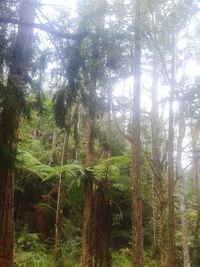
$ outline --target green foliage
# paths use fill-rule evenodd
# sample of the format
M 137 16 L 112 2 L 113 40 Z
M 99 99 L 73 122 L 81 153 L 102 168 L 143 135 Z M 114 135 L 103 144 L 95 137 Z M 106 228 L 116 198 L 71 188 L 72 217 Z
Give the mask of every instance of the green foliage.
M 84 176 L 84 169 L 83 165 L 82 165 L 77 162 L 71 163 L 61 166 L 59 166 L 51 167 L 47 165 L 42 163 L 28 152 L 26 151 L 18 151 L 17 160 L 17 166 L 18 168 L 31 173 L 39 177 L 43 180 L 48 180 L 57 177 L 62 173 L 63 176 L 68 179 L 72 179 L 76 177 L 80 179 L 80 178 Z
M 54 251 L 54 256 L 58 265 L 58 266 L 63 267 L 72 267 L 70 266 L 78 267 L 81 256 L 81 229 L 77 227 L 68 219 L 65 219 L 63 223 L 63 231 L 62 242 L 55 252 Z
M 79 178 L 83 177 L 85 173 L 84 174 L 84 169 L 83 165 L 82 165 L 77 162 L 73 162 L 75 163 L 69 163 L 65 165 L 61 166 L 59 166 L 51 167 L 51 168 L 48 175 L 46 176 L 45 180 L 52 179 L 50 178 L 57 177 L 62 173 L 65 178 L 67 179 L 71 178 L 71 179 L 75 178 Z
M 15 267 L 57 267 L 56 263 L 53 260 L 50 256 L 44 253 L 32 252 L 18 252 L 15 257 L 14 266 Z
M 42 179 L 43 179 L 48 176 L 49 172 L 50 173 L 52 168 L 47 165 L 43 164 L 37 159 L 30 154 L 29 152 L 25 151 L 18 151 L 17 158 L 17 167 L 26 171 L 34 174 Z
M 21 234 L 19 238 L 17 239 L 16 243 L 18 248 L 25 251 L 35 251 L 35 252 L 39 250 L 39 236 L 35 233 L 28 233 L 26 229 L 24 229 L 24 230 Z
M 119 188 L 121 183 L 121 188 L 124 187 L 124 188 L 130 186 L 130 182 L 129 175 L 128 175 L 124 177 L 123 175 L 123 171 L 125 168 L 128 169 L 128 173 L 130 169 L 131 158 L 128 156 L 114 156 L 116 157 L 112 157 L 106 160 L 102 160 L 98 165 L 94 166 L 92 170 L 96 179 L 99 180 L 107 177 L 108 178 L 115 184 L 118 184 Z
M 112 254 L 112 267 L 130 267 L 132 266 L 131 261 L 130 253 L 129 249 L 125 248 L 127 249 L 122 249 L 119 251 Z

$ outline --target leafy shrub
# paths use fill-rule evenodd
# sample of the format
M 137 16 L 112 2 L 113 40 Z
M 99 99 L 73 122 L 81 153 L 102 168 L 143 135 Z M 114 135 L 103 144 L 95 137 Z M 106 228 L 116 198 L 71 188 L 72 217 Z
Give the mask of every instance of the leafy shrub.
M 23 250 L 26 251 L 38 251 L 39 247 L 39 238 L 37 234 L 35 233 L 28 233 L 27 231 L 23 231 L 25 232 L 22 232 L 21 236 L 17 239 L 17 244 L 18 248 Z
M 26 252 L 19 252 L 15 255 L 14 266 L 19 267 L 57 267 L 57 265 L 55 264 L 50 256 L 44 253 Z
M 78 267 L 80 263 L 81 253 L 81 230 L 72 223 L 69 219 L 65 219 L 63 222 L 63 226 L 62 233 L 63 231 L 62 237 L 62 241 L 59 247 L 54 252 L 54 254 L 55 260 L 59 267 Z
M 131 262 L 130 253 L 129 249 L 125 248 L 126 249 L 122 249 L 118 252 L 113 253 L 112 256 L 112 267 L 132 267 Z

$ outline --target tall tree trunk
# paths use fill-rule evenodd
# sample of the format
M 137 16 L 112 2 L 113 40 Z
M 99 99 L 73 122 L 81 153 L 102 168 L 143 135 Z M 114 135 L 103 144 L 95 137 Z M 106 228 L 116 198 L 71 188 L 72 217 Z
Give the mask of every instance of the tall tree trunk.
M 111 165 L 112 164 L 108 163 L 107 168 L 106 178 L 101 180 L 98 185 L 97 189 L 94 196 L 94 237 L 95 259 L 95 267 L 111 267 L 111 260 L 110 245 L 111 241 L 112 221 L 111 209 L 110 190 L 109 180 L 111 175 Z M 107 128 L 109 148 L 107 152 L 107 158 L 111 158 L 111 141 L 112 137 L 111 128 L 111 114 L 112 106 L 111 108 L 112 96 L 112 92 L 109 87 L 107 90 L 107 97 L 109 109 L 108 114 Z
M 183 266 L 186 267 L 190 267 L 189 243 L 188 236 L 187 214 L 186 210 L 185 197 L 185 181 L 182 166 L 182 159 L 183 141 L 185 134 L 185 125 L 184 114 L 183 105 L 180 99 L 179 106 L 179 134 L 177 148 L 177 158 L 176 162 L 177 168 L 177 177 L 179 184 L 180 204 L 181 220 L 182 238 L 183 258 Z
M 161 179 L 161 177 L 162 173 L 159 171 L 161 162 L 160 161 L 160 136 L 159 121 L 158 100 L 158 95 L 157 84 L 158 80 L 157 65 L 156 61 L 157 62 L 156 54 L 154 51 L 153 60 L 153 73 L 152 94 L 152 103 L 151 116 L 151 120 L 152 150 L 152 162 L 153 174 L 152 178 L 153 196 L 153 241 L 155 250 L 159 249 L 158 248 L 157 238 L 158 228 L 158 224 L 156 223 L 158 220 L 158 205 L 157 205 L 159 200 L 157 196 L 160 194 L 159 185 L 159 179 Z
M 154 50 L 153 61 L 153 74 L 152 95 L 152 99 L 151 122 L 152 146 L 152 163 L 153 179 L 152 183 L 153 185 L 153 219 L 154 237 L 154 241 L 155 251 L 160 250 L 160 263 L 161 267 L 164 267 L 166 264 L 166 249 L 165 226 L 164 212 L 165 206 L 164 195 L 163 180 L 162 165 L 163 165 L 161 157 L 161 148 L 160 131 L 159 118 L 158 95 L 158 89 L 157 85 L 158 81 L 157 60 L 156 53 Z
M 175 37 L 173 32 L 173 41 L 171 68 L 171 82 L 169 106 L 169 118 L 168 139 L 168 266 L 171 267 L 175 267 L 176 265 L 175 243 L 175 227 L 174 206 L 174 161 L 173 157 L 174 149 L 174 113 L 173 106 L 174 102 L 175 82 Z
M 193 163 L 193 172 L 194 182 L 193 180 L 194 187 L 193 187 L 196 194 L 196 198 L 197 214 L 196 223 L 194 231 L 194 235 L 192 247 L 192 253 L 191 257 L 192 263 L 192 267 L 196 267 L 198 263 L 198 257 L 200 241 L 200 203 L 199 184 L 199 167 L 198 152 L 198 148 L 196 144 L 197 142 L 198 131 L 195 126 L 195 129 L 191 129 L 192 143 Z
M 84 183 L 84 188 L 83 211 L 83 218 L 82 241 L 82 267 L 92 267 L 93 263 L 92 255 L 93 223 L 93 177 L 92 173 L 88 171 Z M 88 116 L 87 133 L 87 139 L 86 162 L 86 166 L 88 167 L 92 165 L 94 153 L 94 139 L 95 117 L 95 110 L 96 88 L 96 79 L 97 81 L 96 71 L 91 73 L 89 89 L 89 99 L 90 99 Z
M 21 113 L 23 106 L 24 78 L 28 70 L 31 56 L 31 48 L 33 29 L 23 26 L 19 26 L 15 44 L 12 55 L 10 71 L 6 88 L 2 104 L 3 109 L 0 115 L 0 165 L 0 267 L 11 267 L 13 264 L 13 251 L 14 233 L 13 218 L 14 196 L 13 198 L 14 190 L 14 175 L 15 159 L 17 150 L 18 134 Z M 35 18 L 35 12 L 36 8 L 35 1 L 31 0 L 27 1 L 23 1 L 21 5 L 20 19 L 26 22 L 33 23 Z
M 57 248 L 59 246 L 61 235 L 62 214 L 63 212 L 63 172 L 61 172 L 59 176 L 58 188 L 57 197 L 56 217 L 55 232 L 55 248 Z M 65 127 L 64 133 L 63 142 L 61 160 L 61 164 L 59 165 L 63 166 L 67 159 L 66 158 L 68 148 L 69 132 Z
M 140 23 L 140 0 L 136 0 L 135 13 L 135 59 L 134 87 L 133 97 L 132 124 L 133 137 L 132 146 L 132 169 L 133 185 L 132 218 L 133 247 L 133 267 L 144 267 L 143 237 L 143 212 L 142 208 L 141 185 L 141 175 L 140 171 L 141 161 L 140 133 L 140 112 L 141 90 L 141 79 L 140 81 L 141 75 L 141 46 Z

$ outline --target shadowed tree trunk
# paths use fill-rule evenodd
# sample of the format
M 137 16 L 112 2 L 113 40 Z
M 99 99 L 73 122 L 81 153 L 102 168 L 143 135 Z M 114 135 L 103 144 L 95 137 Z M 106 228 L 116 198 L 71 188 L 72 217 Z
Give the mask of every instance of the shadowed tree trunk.
M 140 81 L 141 73 L 141 47 L 140 24 L 140 0 L 136 0 L 135 15 L 135 59 L 134 64 L 135 69 L 134 78 L 134 90 L 133 94 L 132 127 L 133 134 L 132 149 L 132 166 L 133 188 L 132 216 L 132 222 L 133 244 L 133 267 L 144 267 L 143 234 L 143 218 L 141 188 L 141 175 L 140 171 L 141 161 L 140 133 L 140 111 L 141 89 Z
M 95 260 L 95 267 L 111 267 L 111 258 L 110 245 L 111 241 L 112 223 L 111 205 L 110 194 L 110 187 L 109 180 L 111 176 L 111 165 L 112 164 L 108 163 L 107 168 L 106 178 L 101 180 L 98 185 L 97 189 L 94 196 L 94 238 Z M 109 148 L 107 152 L 107 158 L 111 158 L 111 146 L 112 138 L 111 125 L 112 95 L 112 91 L 109 87 L 107 90 L 108 108 L 108 116 L 107 129 Z
M 111 267 L 110 243 L 112 220 L 110 202 L 108 190 L 108 180 L 104 178 L 99 184 L 94 197 L 94 237 L 95 259 L 95 267 Z
M 33 28 L 28 28 L 24 26 L 19 26 L 17 35 L 12 55 L 9 75 L 6 89 L 3 96 L 2 107 L 2 111 L 0 115 L 0 267 L 11 267 L 13 264 L 13 253 L 14 231 L 13 218 L 14 196 L 14 175 L 15 159 L 17 150 L 18 134 L 20 119 L 21 114 L 23 110 L 24 102 L 23 96 L 25 83 L 24 79 L 27 73 L 31 57 L 31 46 L 32 42 Z M 28 1 L 23 1 L 21 5 L 20 15 L 20 19 L 26 22 L 33 23 L 35 18 L 35 12 L 36 8 L 35 1 L 30 0 Z

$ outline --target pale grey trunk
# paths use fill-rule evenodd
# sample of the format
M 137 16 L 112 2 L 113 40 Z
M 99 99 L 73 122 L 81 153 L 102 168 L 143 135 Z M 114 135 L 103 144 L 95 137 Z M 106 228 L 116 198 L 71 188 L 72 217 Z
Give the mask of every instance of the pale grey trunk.
M 186 267 L 191 267 L 190 263 L 189 246 L 188 234 L 187 213 L 185 199 L 185 180 L 183 172 L 182 163 L 182 159 L 183 141 L 185 134 L 185 125 L 184 114 L 183 105 L 180 100 L 179 106 L 180 104 L 179 111 L 179 134 L 177 148 L 177 163 L 176 161 L 177 169 L 177 178 L 179 182 L 179 189 L 181 220 L 182 241 L 183 255 L 183 266 Z
M 55 232 L 55 247 L 56 249 L 59 245 L 60 239 L 60 229 L 61 225 L 62 211 L 62 195 L 63 177 L 63 173 L 61 172 L 59 176 L 58 190 L 57 197 L 56 217 Z M 61 162 L 60 166 L 63 166 L 64 162 L 65 155 L 66 149 L 66 145 L 68 137 L 67 135 L 67 131 L 65 128 L 63 140 L 62 153 L 61 158 Z
M 176 265 L 176 259 L 175 238 L 175 224 L 174 203 L 174 160 L 173 156 L 174 150 L 174 111 L 173 106 L 174 102 L 175 86 L 175 59 L 176 55 L 175 38 L 175 32 L 173 32 L 172 35 L 172 49 L 171 70 L 171 77 L 169 107 L 169 111 L 168 144 L 168 226 L 167 224 L 168 230 L 168 259 L 167 263 L 168 267 L 175 267 Z M 174 7 L 174 0 L 172 0 L 172 3 Z

